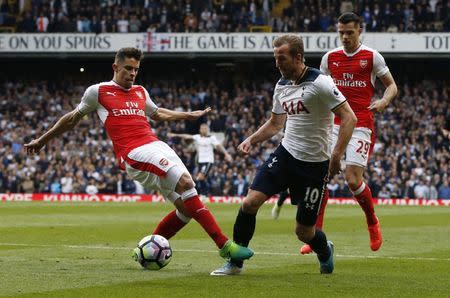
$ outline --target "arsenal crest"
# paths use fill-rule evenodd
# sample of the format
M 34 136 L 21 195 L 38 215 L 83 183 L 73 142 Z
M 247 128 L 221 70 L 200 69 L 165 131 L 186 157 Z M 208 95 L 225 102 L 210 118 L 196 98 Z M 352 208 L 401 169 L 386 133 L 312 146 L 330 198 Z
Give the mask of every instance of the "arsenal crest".
M 159 161 L 159 164 L 164 167 L 168 165 L 168 163 L 169 163 L 167 159 L 163 158 Z
M 137 91 L 135 92 L 137 96 L 141 99 L 144 99 L 144 96 L 142 92 L 141 91 Z
M 360 59 L 360 64 L 361 68 L 364 68 L 368 65 L 368 61 L 364 59 L 362 59 L 361 61 Z

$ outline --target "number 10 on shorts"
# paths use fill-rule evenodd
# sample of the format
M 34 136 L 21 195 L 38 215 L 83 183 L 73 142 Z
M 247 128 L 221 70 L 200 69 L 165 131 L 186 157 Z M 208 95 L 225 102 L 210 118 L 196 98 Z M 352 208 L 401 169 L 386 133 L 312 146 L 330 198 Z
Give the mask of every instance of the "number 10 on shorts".
M 306 208 L 311 209 L 309 210 L 314 210 L 315 205 L 319 199 L 320 195 L 320 192 L 318 188 L 315 188 L 307 187 L 305 197 Z

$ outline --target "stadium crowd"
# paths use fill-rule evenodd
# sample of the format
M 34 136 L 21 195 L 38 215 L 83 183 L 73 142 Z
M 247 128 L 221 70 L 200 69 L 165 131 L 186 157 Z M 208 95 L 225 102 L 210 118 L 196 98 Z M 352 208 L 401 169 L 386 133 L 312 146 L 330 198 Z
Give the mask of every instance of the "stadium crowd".
M 117 167 L 111 144 L 97 116 L 93 114 L 79 124 L 76 129 L 51 142 L 38 156 L 26 156 L 22 145 L 35 135 L 40 135 L 63 114 L 73 109 L 77 105 L 86 86 L 73 79 L 58 83 L 50 81 L 37 81 L 29 83 L 6 81 L 0 87 L 0 193 L 10 192 L 83 193 L 144 193 L 142 187 L 127 178 Z M 450 109 L 450 86 L 448 82 L 424 81 L 413 84 L 407 83 L 399 84 L 400 94 L 384 113 L 376 115 L 377 139 L 366 176 L 375 197 L 450 199 L 450 138 L 448 133 Z M 208 123 L 212 132 L 224 136 L 224 146 L 233 157 L 231 164 L 223 161 L 219 153 L 206 183 L 201 190 L 202 194 L 217 195 L 245 195 L 256 169 L 278 145 L 282 134 L 254 148 L 247 157 L 236 152 L 237 145 L 269 116 L 272 102 L 273 83 L 265 81 L 257 83 L 243 82 L 227 88 L 211 81 L 195 82 L 165 81 L 146 86 L 157 104 L 171 109 L 190 110 L 211 106 L 213 110 L 203 121 Z M 195 168 L 195 153 L 184 140 L 167 138 L 167 132 L 194 134 L 198 132 L 199 122 L 165 122 L 151 124 L 158 137 L 172 146 L 192 173 Z M 330 197 L 352 197 L 341 176 L 335 176 L 329 183 Z
M 450 32 L 450 2 L 433 0 L 409 1 L 344 1 L 280 0 L 276 1 L 262 0 L 213 0 L 209 1 L 189 0 L 65 0 L 2 0 L 0 7 L 0 26 L 6 26 L 17 32 L 92 32 L 97 33 L 110 32 L 249 32 L 253 26 L 265 26 L 273 32 L 336 32 L 335 25 L 340 14 L 347 11 L 355 11 L 363 17 L 363 26 L 366 31 L 379 32 Z

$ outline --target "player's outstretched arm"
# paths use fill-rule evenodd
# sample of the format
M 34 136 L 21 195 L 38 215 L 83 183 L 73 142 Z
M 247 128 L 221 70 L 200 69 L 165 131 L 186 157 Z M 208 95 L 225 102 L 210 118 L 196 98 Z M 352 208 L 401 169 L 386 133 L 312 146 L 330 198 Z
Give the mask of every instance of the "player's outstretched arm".
M 215 147 L 216 150 L 218 150 L 224 154 L 224 157 L 227 162 L 231 162 L 232 160 L 232 156 L 230 155 L 222 144 L 217 144 Z
M 397 86 L 390 72 L 387 72 L 386 74 L 380 77 L 379 78 L 385 87 L 386 88 L 383 97 L 379 100 L 377 100 L 372 103 L 371 104 L 368 109 L 375 112 L 383 112 L 389 104 L 396 96 L 398 92 Z
M 252 145 L 263 141 L 268 139 L 278 133 L 284 126 L 286 119 L 286 114 L 278 114 L 272 113 L 271 118 L 267 121 L 254 133 L 245 140 L 238 146 L 238 150 L 243 153 L 247 154 L 250 150 Z
M 159 108 L 156 113 L 151 116 L 152 119 L 159 121 L 165 121 L 184 120 L 188 120 L 193 121 L 203 116 L 211 111 L 211 107 L 209 107 L 203 110 L 199 110 L 188 112 L 183 112 L 171 110 L 163 108 Z
M 336 145 L 332 153 L 330 161 L 329 174 L 330 172 L 330 178 L 337 174 L 341 171 L 340 165 L 340 161 L 350 140 L 355 126 L 357 121 L 356 117 L 348 102 L 345 102 L 342 104 L 334 110 L 333 109 L 334 114 L 338 116 L 341 120 L 341 122 Z
M 71 129 L 82 119 L 83 115 L 77 111 L 77 108 L 61 117 L 52 128 L 45 133 L 45 134 L 38 138 L 33 140 L 29 143 L 24 145 L 25 148 L 28 154 L 33 154 L 38 153 L 47 142 L 56 137 Z
M 193 138 L 193 136 L 189 134 L 184 134 L 172 133 L 168 133 L 167 136 L 171 138 L 177 137 L 185 140 L 192 140 Z

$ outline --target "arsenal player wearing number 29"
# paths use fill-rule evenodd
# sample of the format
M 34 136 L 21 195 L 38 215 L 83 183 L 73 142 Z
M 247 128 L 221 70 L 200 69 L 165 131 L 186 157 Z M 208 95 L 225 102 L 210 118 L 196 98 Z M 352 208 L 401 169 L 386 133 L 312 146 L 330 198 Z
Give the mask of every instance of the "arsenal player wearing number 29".
M 357 117 L 357 123 L 345 153 L 345 170 L 344 175 L 349 187 L 365 214 L 369 232 L 371 250 L 376 251 L 382 246 L 382 237 L 380 223 L 375 213 L 370 189 L 363 179 L 363 174 L 373 147 L 375 138 L 373 112 L 383 112 L 397 94 L 397 86 L 383 58 L 379 52 L 362 44 L 360 40 L 361 29 L 359 16 L 350 12 L 340 16 L 338 20 L 338 33 L 343 46 L 328 52 L 323 56 L 320 68 L 322 72 L 331 76 L 335 84 L 345 97 Z M 375 81 L 377 77 L 381 80 L 385 90 L 382 98 L 372 102 Z M 323 225 L 324 208 L 329 195 L 327 190 L 315 227 L 321 229 Z M 334 147 L 340 125 L 340 119 L 336 115 L 332 137 L 332 147 Z M 312 250 L 307 244 L 300 249 L 302 254 L 308 253 Z
M 157 190 L 168 200 L 172 202 L 176 208 L 165 217 L 161 221 L 152 233 L 160 235 L 170 239 L 193 218 L 198 222 L 209 235 L 220 250 L 220 255 L 225 258 L 237 258 L 241 260 L 248 259 L 253 255 L 253 251 L 245 247 L 238 245 L 224 235 L 210 212 L 200 200 L 192 178 L 185 166 L 177 155 L 168 145 L 157 138 L 152 131 L 147 118 L 164 121 L 181 120 L 195 120 L 209 112 L 210 108 L 203 110 L 188 112 L 175 111 L 157 107 L 144 87 L 133 84 L 137 75 L 143 55 L 140 49 L 134 48 L 122 48 L 117 52 L 113 66 L 114 75 L 112 81 L 99 83 L 91 86 L 86 90 L 79 105 L 72 111 L 62 116 L 54 126 L 42 136 L 25 145 L 28 154 L 34 154 L 40 151 L 44 145 L 52 139 L 73 128 L 83 117 L 91 112 L 96 111 L 113 143 L 115 153 L 121 169 L 126 171 L 131 178 L 140 182 L 144 187 Z

